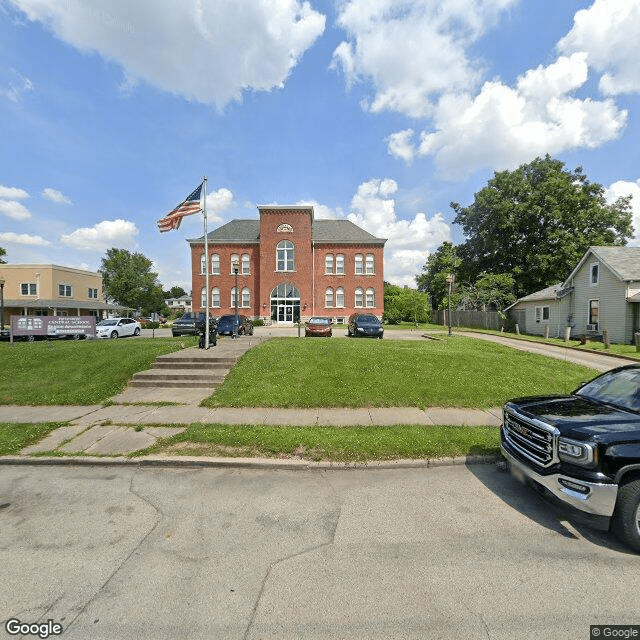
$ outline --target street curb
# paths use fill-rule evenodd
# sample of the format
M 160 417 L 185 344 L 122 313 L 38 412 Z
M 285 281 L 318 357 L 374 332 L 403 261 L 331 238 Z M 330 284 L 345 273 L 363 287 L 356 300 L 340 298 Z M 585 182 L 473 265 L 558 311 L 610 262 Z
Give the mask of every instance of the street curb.
M 298 470 L 302 471 L 313 470 L 375 470 L 429 468 L 478 464 L 492 464 L 502 459 L 497 455 L 471 455 L 449 458 L 414 460 L 376 461 L 341 463 L 342 462 L 272 459 L 187 457 L 183 458 L 171 458 L 156 456 L 151 456 L 136 458 L 123 458 L 75 456 L 67 457 L 36 457 L 10 456 L 0 457 L 0 465 L 33 466 L 86 466 L 106 467 L 110 466 L 129 467 L 186 468 L 224 468 L 276 470 Z

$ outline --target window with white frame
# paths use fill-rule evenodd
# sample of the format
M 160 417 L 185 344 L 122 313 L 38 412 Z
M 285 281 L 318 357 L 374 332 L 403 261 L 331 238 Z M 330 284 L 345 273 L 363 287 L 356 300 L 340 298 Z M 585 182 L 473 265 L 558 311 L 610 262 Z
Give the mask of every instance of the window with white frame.
M 230 272 L 232 275 L 235 273 L 234 269 L 238 268 L 238 273 L 240 273 L 240 263 L 238 254 L 232 254 L 230 258 Z
M 59 296 L 64 297 L 72 297 L 72 289 L 71 285 L 65 284 L 59 284 Z
M 200 258 L 200 273 L 205 275 L 206 271 L 206 258 L 205 254 L 202 254 Z
M 335 306 L 339 308 L 344 308 L 345 305 L 344 290 L 342 287 L 340 287 L 336 289 L 335 300 Z
M 219 254 L 215 253 L 211 255 L 211 274 L 214 275 L 219 275 L 220 273 L 220 258 Z
M 366 274 L 374 274 L 375 272 L 375 268 L 374 255 L 372 254 L 367 254 L 366 257 Z
M 373 288 L 368 288 L 366 292 L 366 306 L 369 307 L 375 307 L 375 293 Z
M 325 294 L 325 307 L 329 308 L 334 306 L 334 293 L 333 288 L 330 287 L 326 289 Z
M 295 262 L 294 259 L 294 246 L 292 242 L 284 240 L 277 244 L 276 259 L 276 271 L 294 271 Z
M 541 322 L 545 322 L 549 321 L 550 317 L 550 306 L 535 306 L 535 320 L 537 323 Z
M 221 305 L 220 289 L 217 287 L 213 287 L 211 293 L 211 306 L 214 307 L 220 307 Z
M 242 274 L 245 275 L 249 275 L 250 273 L 250 258 L 249 254 L 243 254 L 242 257 Z
M 599 280 L 599 265 L 598 263 L 594 263 L 590 265 L 590 284 L 593 286 L 597 285 Z
M 206 308 L 207 304 L 206 294 L 206 290 L 207 289 L 203 288 L 201 290 L 201 306 L 202 308 Z
M 37 295 L 37 288 L 36 283 L 21 283 L 21 295 L 26 296 L 33 296 Z
M 333 274 L 334 272 L 334 258 L 333 254 L 327 254 L 325 258 L 325 274 Z
M 251 306 L 250 305 L 250 288 L 246 287 L 242 289 L 242 307 L 246 308 Z
M 88 288 L 88 298 L 91 299 L 98 299 L 98 289 L 96 288 Z
M 589 300 L 588 317 L 588 324 L 593 326 L 596 331 L 599 320 L 599 300 Z
M 338 275 L 343 275 L 345 272 L 345 258 L 343 254 L 337 254 L 336 256 L 335 269 L 335 273 Z
M 356 288 L 355 293 L 355 307 L 362 307 L 364 306 L 363 301 L 364 303 L 364 292 L 362 288 Z
M 363 269 L 363 255 L 361 254 L 356 254 L 355 257 L 355 273 L 356 275 L 361 274 L 363 274 L 364 270 Z
M 234 308 L 236 307 L 236 301 L 237 291 L 235 287 L 234 286 L 231 290 L 231 307 Z

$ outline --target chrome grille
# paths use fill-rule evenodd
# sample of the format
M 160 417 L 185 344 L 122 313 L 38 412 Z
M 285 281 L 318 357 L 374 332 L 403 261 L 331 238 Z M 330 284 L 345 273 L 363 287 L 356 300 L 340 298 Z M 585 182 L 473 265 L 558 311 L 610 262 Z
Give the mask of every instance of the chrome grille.
M 553 453 L 554 435 L 552 427 L 548 429 L 506 412 L 504 418 L 504 430 L 505 436 L 512 447 L 534 463 L 544 467 L 551 465 L 554 457 Z

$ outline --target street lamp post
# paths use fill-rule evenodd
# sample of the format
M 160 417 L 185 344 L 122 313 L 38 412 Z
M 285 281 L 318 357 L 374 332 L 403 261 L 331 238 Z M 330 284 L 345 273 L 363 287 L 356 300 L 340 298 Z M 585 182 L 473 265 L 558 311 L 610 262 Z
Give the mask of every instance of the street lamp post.
M 233 337 L 237 337 L 238 327 L 239 323 L 238 310 L 238 281 L 239 263 L 235 261 L 232 266 L 235 277 L 235 313 L 235 319 Z
M 4 289 L 5 279 L 0 276 L 0 332 L 4 332 Z
M 452 335 L 451 320 L 451 300 L 452 286 L 455 280 L 454 274 L 450 274 L 446 276 L 446 280 L 448 287 L 448 311 L 447 315 L 448 319 L 448 335 L 450 336 Z

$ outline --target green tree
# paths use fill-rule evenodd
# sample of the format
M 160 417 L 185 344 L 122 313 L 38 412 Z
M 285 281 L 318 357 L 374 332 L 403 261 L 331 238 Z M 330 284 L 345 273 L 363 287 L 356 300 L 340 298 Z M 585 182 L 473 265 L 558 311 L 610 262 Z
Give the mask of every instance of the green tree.
M 446 307 L 447 302 L 448 286 L 446 279 L 449 274 L 453 274 L 457 278 L 461 261 L 457 252 L 457 248 L 450 241 L 444 241 L 435 252 L 429 255 L 427 261 L 421 270 L 424 272 L 416 277 L 419 291 L 425 292 L 429 294 L 432 308 L 438 309 Z
M 500 311 L 515 301 L 516 297 L 514 293 L 515 280 L 510 274 L 489 274 L 483 273 L 473 285 L 461 285 L 456 295 L 455 303 L 469 309 L 485 311 L 492 308 Z
M 385 282 L 384 287 L 384 321 L 390 324 L 399 324 L 401 321 L 423 323 L 429 321 L 430 313 L 430 309 L 429 300 L 427 294 L 413 289 L 405 288 L 390 284 Z
M 133 309 L 140 309 L 146 314 L 160 311 L 164 305 L 164 299 L 162 288 L 157 281 L 158 277 L 157 273 L 151 271 L 153 262 L 140 253 L 132 253 L 124 249 L 111 248 L 107 252 L 106 257 L 102 258 L 101 266 L 98 271 L 102 274 L 105 293 L 107 297 L 124 306 Z
M 5 258 L 7 252 L 6 251 L 4 248 L 0 247 L 0 264 L 6 264 L 7 262 Z
M 163 291 L 164 298 L 178 298 L 187 295 L 185 290 L 179 286 L 172 286 L 171 289 Z
M 455 248 L 461 260 L 459 274 L 464 282 L 475 282 L 482 273 L 511 274 L 515 282 L 515 293 L 519 296 L 536 291 L 566 278 L 590 245 L 624 245 L 632 235 L 630 196 L 621 198 L 612 204 L 606 204 L 603 185 L 590 182 L 579 166 L 573 171 L 565 170 L 562 162 L 547 155 L 511 171 L 496 172 L 486 187 L 475 194 L 474 202 L 466 208 L 453 201 L 451 205 L 456 214 L 454 223 L 461 225 L 467 241 Z

